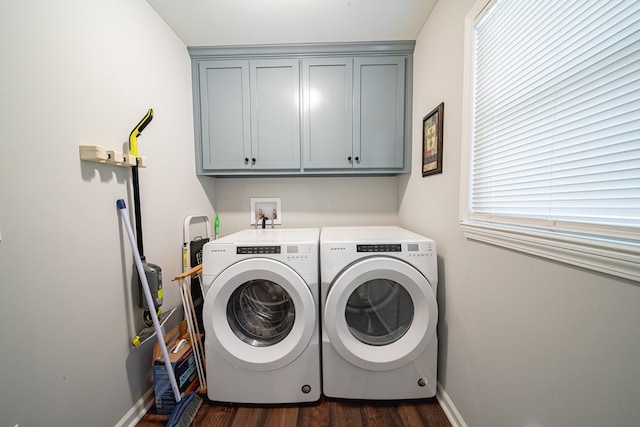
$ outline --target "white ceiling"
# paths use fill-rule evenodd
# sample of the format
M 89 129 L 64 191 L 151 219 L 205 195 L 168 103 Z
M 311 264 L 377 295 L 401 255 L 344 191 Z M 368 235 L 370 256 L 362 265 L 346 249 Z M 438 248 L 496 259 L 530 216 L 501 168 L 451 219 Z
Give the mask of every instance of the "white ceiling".
M 228 45 L 330 42 L 415 40 L 437 0 L 146 0 L 187 46 L 205 46 Z

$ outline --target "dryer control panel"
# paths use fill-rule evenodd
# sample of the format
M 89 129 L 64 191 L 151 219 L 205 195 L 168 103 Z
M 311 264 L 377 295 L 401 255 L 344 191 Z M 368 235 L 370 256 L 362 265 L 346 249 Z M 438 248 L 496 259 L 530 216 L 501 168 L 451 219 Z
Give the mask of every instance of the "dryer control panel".
M 401 244 L 359 244 L 355 247 L 357 252 L 402 252 Z
M 384 244 L 356 244 L 356 253 L 393 253 L 406 252 L 410 255 L 431 255 L 433 251 L 433 248 L 431 244 L 419 243 L 408 243 L 404 244 L 405 248 L 403 250 L 403 244 L 397 243 L 388 243 Z

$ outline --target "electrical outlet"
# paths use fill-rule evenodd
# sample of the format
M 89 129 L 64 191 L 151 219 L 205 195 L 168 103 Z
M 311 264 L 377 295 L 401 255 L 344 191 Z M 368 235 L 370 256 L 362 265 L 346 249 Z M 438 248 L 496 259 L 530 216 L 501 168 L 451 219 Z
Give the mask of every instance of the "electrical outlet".
M 250 203 L 251 208 L 250 217 L 250 225 L 261 224 L 263 216 L 267 216 L 266 224 L 271 226 L 272 220 L 274 225 L 282 225 L 281 198 L 251 198 Z

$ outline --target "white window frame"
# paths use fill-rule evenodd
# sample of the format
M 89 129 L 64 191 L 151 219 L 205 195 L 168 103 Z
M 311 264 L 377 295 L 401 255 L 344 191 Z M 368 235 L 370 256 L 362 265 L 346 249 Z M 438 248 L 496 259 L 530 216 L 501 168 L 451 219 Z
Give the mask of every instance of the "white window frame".
M 461 227 L 466 238 L 522 252 L 630 280 L 640 282 L 640 232 L 635 238 L 612 237 L 597 226 L 576 227 L 572 230 L 559 230 L 553 222 L 542 228 L 524 219 L 519 222 L 500 223 L 474 218 L 471 214 L 470 200 L 471 196 L 470 176 L 472 144 L 474 47 L 474 26 L 496 0 L 481 0 L 472 9 L 465 19 L 464 72 L 461 165 L 461 183 L 459 217 Z

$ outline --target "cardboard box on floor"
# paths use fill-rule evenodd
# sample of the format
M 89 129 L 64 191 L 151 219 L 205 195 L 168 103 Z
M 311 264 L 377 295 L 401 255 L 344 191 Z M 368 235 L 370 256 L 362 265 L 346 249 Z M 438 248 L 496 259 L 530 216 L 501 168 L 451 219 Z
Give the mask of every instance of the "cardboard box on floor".
M 166 334 L 164 338 L 167 345 L 170 360 L 181 395 L 182 396 L 198 389 L 199 385 L 197 370 L 193 348 L 187 328 L 187 322 L 184 320 Z M 160 345 L 156 342 L 153 349 L 153 367 L 154 389 L 156 405 L 156 410 L 158 414 L 170 414 L 175 406 L 176 402 L 170 383 Z

